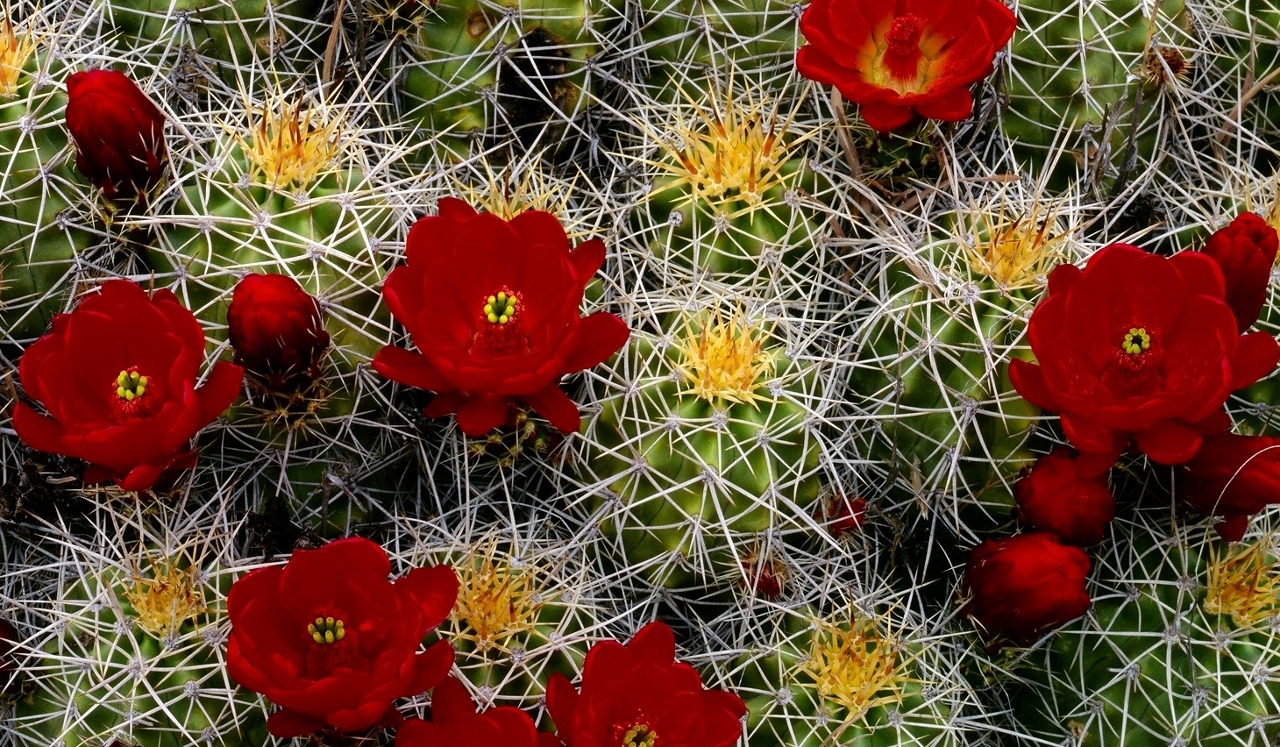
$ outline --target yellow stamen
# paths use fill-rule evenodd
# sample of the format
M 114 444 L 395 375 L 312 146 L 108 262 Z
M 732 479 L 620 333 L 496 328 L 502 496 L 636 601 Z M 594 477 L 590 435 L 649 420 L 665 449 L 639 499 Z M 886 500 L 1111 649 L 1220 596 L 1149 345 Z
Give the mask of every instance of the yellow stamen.
M 314 642 L 323 645 L 330 645 L 344 639 L 346 634 L 344 621 L 333 617 L 316 617 L 314 622 L 308 624 L 307 630 Z
M 710 401 L 721 400 L 738 403 L 754 402 L 758 397 L 757 393 L 759 379 L 773 370 L 773 355 L 763 349 L 764 333 L 757 327 L 748 324 L 739 315 L 725 321 L 717 311 L 713 321 L 706 322 L 696 334 L 691 328 L 679 349 L 684 359 L 678 368 L 685 377 L 689 386 L 688 392 Z
M 483 308 L 483 312 L 486 318 L 490 323 L 504 325 L 508 323 L 514 318 L 518 301 L 517 297 L 504 292 L 500 292 L 495 295 L 489 296 Z
M 149 377 L 140 375 L 137 371 L 126 371 L 120 372 L 115 382 L 117 396 L 127 402 L 131 402 L 146 393 Z
M 1211 614 L 1228 615 L 1239 627 L 1246 628 L 1255 626 L 1280 611 L 1280 571 L 1268 556 L 1269 538 L 1265 538 L 1225 557 L 1215 555 L 1208 568 L 1207 591 L 1204 605 L 1205 611 Z
M 621 741 L 621 747 L 653 747 L 657 737 L 656 732 L 652 731 L 647 724 L 635 724 L 628 729 L 624 734 Z
M 1130 328 L 1122 343 L 1122 348 L 1127 354 L 1134 355 L 1138 355 L 1144 351 L 1149 349 L 1151 344 L 1151 337 L 1144 328 Z

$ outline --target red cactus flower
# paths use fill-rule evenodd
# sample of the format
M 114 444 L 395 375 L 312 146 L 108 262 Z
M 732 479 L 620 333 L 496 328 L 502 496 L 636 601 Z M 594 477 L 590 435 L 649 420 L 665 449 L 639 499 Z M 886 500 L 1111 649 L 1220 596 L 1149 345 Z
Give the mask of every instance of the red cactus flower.
M 585 286 L 604 262 L 604 243 L 596 238 L 572 250 L 563 227 L 549 212 L 527 211 L 507 222 L 492 214 L 479 214 L 461 200 L 441 199 L 438 216 L 419 219 L 409 234 L 406 248 L 407 264 L 392 271 L 384 286 L 384 296 L 393 315 L 407 328 L 419 353 L 388 345 L 374 358 L 373 367 L 386 378 L 436 392 L 436 398 L 423 411 L 428 418 L 456 413 L 460 429 L 468 435 L 481 436 L 506 422 L 513 403 L 527 404 L 563 432 L 576 432 L 581 424 L 577 407 L 558 386 L 562 376 L 595 366 L 619 350 L 630 333 L 622 319 L 604 312 L 581 318 L 579 309 Z
M 1084 457 L 1081 469 L 1096 474 L 1108 468 L 1131 440 L 1155 462 L 1177 465 L 1193 458 L 1204 434 L 1226 429 L 1223 406 L 1232 391 L 1248 386 L 1271 372 L 1280 358 L 1280 345 L 1267 333 L 1239 335 L 1235 316 L 1224 300 L 1224 281 L 1216 263 L 1203 253 L 1184 252 L 1167 259 L 1128 245 L 1111 245 L 1094 255 L 1083 270 L 1070 265 L 1058 266 L 1049 277 L 1048 296 L 1033 310 L 1027 335 L 1039 366 L 1015 359 L 1010 366 L 1011 381 L 1020 394 L 1035 405 L 1060 414 L 1065 434 Z
M 240 686 L 262 694 L 282 708 L 268 718 L 270 734 L 284 739 L 324 731 L 359 733 L 378 726 L 397 726 L 404 720 L 392 704 L 397 699 L 421 694 L 444 680 L 452 664 L 454 654 L 448 641 L 440 641 L 419 653 L 423 638 L 451 612 L 458 590 L 457 576 L 447 565 L 414 569 L 394 583 L 388 580 L 392 568 L 386 552 L 373 541 L 355 537 L 335 541 L 315 550 L 296 550 L 286 565 L 258 569 L 234 582 L 228 597 L 228 615 L 232 626 L 227 655 L 227 670 Z
M 1044 632 L 1083 615 L 1092 604 L 1084 583 L 1091 566 L 1088 554 L 1076 547 L 1060 545 L 1052 534 L 1044 532 L 1014 536 L 1004 540 L 986 540 L 971 551 L 968 561 L 965 582 L 972 595 L 962 611 L 976 619 L 986 631 L 1000 639 L 1009 639 L 1021 645 L 1030 645 Z M 999 649 L 999 641 L 992 647 Z
M 973 102 L 969 86 L 991 74 L 995 54 L 1009 42 L 1016 25 L 1016 17 L 1000 0 L 890 0 L 867 2 L 860 0 L 812 0 L 801 18 L 800 29 L 808 44 L 798 51 L 796 63 L 801 75 L 820 83 L 834 85 L 846 99 L 859 104 L 864 121 L 878 132 L 888 132 L 906 125 L 916 116 L 947 121 L 959 121 L 971 116 Z
M 249 274 L 236 285 L 228 312 L 229 339 L 236 353 L 236 360 L 269 391 L 282 393 L 302 388 L 319 377 L 321 360 L 330 343 L 330 336 L 324 329 L 318 302 L 290 277 L 276 274 Z
M 166 148 L 164 136 L 165 116 L 124 73 L 110 70 L 92 70 L 73 74 L 67 81 L 66 123 L 76 147 L 78 170 L 92 183 L 102 189 L 107 198 L 126 200 L 143 199 L 148 191 L 160 183 L 166 168 Z
M 1062 542 L 1082 546 L 1092 545 L 1101 541 L 1106 528 L 1115 516 L 1115 501 L 1104 477 L 1082 474 L 1077 463 L 1078 454 L 1070 448 L 1059 448 L 1050 454 L 1039 458 L 1033 467 L 1015 483 L 1013 490 L 1020 520 L 1029 526 L 1054 533 Z
M 450 677 L 441 682 L 432 693 L 431 722 L 411 718 L 397 730 L 395 747 L 436 747 L 441 744 L 453 747 L 559 747 L 560 741 L 551 734 L 537 732 L 534 722 L 526 713 L 514 707 L 500 706 L 478 715 L 465 685 L 457 679 Z
M 1247 212 L 1239 215 L 1227 226 L 1214 233 L 1202 250 L 1217 262 L 1224 276 L 1226 285 L 1226 301 L 1236 315 L 1238 330 L 1242 333 L 1257 321 L 1266 299 L 1268 287 L 1280 240 L 1276 230 L 1258 215 Z
M 1235 542 L 1242 539 L 1251 516 L 1273 503 L 1280 502 L 1280 438 L 1261 436 L 1244 436 L 1226 433 L 1206 436 L 1199 452 L 1182 472 L 1180 484 L 1181 498 L 1193 509 L 1203 514 L 1226 517 L 1214 527 L 1225 541 Z
M 741 718 L 747 711 L 741 698 L 727 691 L 703 689 L 699 674 L 691 666 L 675 661 L 675 641 L 671 629 L 659 621 L 646 626 L 626 645 L 613 641 L 599 642 L 587 654 L 579 690 L 557 672 L 548 681 L 547 706 L 557 728 L 557 735 L 567 747 L 638 747 L 645 745 L 668 747 L 729 747 L 737 742 L 742 732 Z
M 83 459 L 91 464 L 83 476 L 86 483 L 113 481 L 127 491 L 149 490 L 166 470 L 190 468 L 196 459 L 189 443 L 198 431 L 219 416 L 237 397 L 244 371 L 230 362 L 216 363 L 203 386 L 196 387 L 205 351 L 204 332 L 193 314 L 165 289 L 150 296 L 135 282 L 118 280 L 102 284 L 100 293 L 85 298 L 73 312 L 55 316 L 51 331 L 31 345 L 22 357 L 19 372 L 25 392 L 44 406 L 49 416 L 41 415 L 22 402 L 16 403 L 12 422 L 20 438 L 34 449 Z

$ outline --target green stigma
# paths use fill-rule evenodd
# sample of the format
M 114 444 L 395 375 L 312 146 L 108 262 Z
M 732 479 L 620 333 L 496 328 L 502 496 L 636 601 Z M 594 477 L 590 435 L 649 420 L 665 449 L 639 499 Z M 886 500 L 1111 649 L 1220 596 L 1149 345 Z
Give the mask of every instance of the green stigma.
M 1122 348 L 1125 352 L 1131 355 L 1137 355 L 1150 348 L 1151 340 L 1150 336 L 1144 328 L 1130 328 L 1123 341 Z
M 314 622 L 308 624 L 307 631 L 315 642 L 322 645 L 333 644 L 344 639 L 346 634 L 343 620 L 331 617 L 317 617 Z
M 621 747 L 654 747 L 656 739 L 656 733 L 649 728 L 647 724 L 636 724 L 626 731 L 621 741 Z
M 116 395 L 127 402 L 131 402 L 145 394 L 149 378 L 140 375 L 135 371 L 121 371 L 116 380 Z
M 514 295 L 509 295 L 504 291 L 488 297 L 483 309 L 486 319 L 491 323 L 504 325 L 510 322 L 516 313 L 517 299 Z

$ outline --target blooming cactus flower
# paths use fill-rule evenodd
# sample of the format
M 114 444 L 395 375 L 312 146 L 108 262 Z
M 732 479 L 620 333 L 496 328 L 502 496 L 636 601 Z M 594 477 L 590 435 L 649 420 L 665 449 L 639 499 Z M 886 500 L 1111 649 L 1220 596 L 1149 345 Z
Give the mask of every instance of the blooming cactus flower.
M 1021 645 L 1029 645 L 1044 632 L 1083 615 L 1092 604 L 1084 583 L 1091 566 L 1088 555 L 1078 547 L 1061 545 L 1051 533 L 1037 532 L 998 540 L 986 540 L 973 549 L 968 560 L 965 582 L 972 595 L 963 612 L 975 618 L 992 636 L 1009 639 Z
M 229 339 L 236 353 L 236 360 L 269 391 L 284 393 L 290 388 L 299 389 L 318 378 L 320 362 L 330 343 L 330 336 L 324 329 L 318 302 L 290 277 L 276 274 L 249 274 L 236 285 L 228 312 Z
M 1028 338 L 1039 365 L 1015 359 L 1010 365 L 1010 379 L 1019 393 L 1035 405 L 1059 414 L 1069 441 L 1088 458 L 1090 471 L 1101 472 L 1112 464 L 1131 439 L 1155 462 L 1180 465 L 1194 456 L 1204 434 L 1226 429 L 1224 405 L 1232 391 L 1246 387 L 1273 371 L 1280 356 L 1280 344 L 1265 332 L 1239 335 L 1236 317 L 1226 302 L 1223 276 L 1214 260 L 1199 252 L 1183 252 L 1168 258 L 1118 243 L 1098 251 L 1083 270 L 1069 264 L 1056 267 L 1049 276 L 1048 295 L 1035 309 L 1029 321 Z
M 584 318 L 578 313 L 585 286 L 604 262 L 604 243 L 597 238 L 572 249 L 564 229 L 552 214 L 529 210 L 506 222 L 493 214 L 480 214 L 459 199 L 441 199 L 438 216 L 422 218 L 414 225 L 407 239 L 407 264 L 393 270 L 384 285 L 384 296 L 393 315 L 408 328 L 418 353 L 388 345 L 374 358 L 373 367 L 386 378 L 437 393 L 423 413 L 430 418 L 456 413 L 459 426 L 467 435 L 480 436 L 507 422 L 510 405 L 519 402 L 529 405 L 562 432 L 577 432 L 581 420 L 576 406 L 558 386 L 562 376 L 598 365 L 618 350 L 630 335 L 624 321 L 603 311 Z
M 56 316 L 50 332 L 27 348 L 20 362 L 20 377 L 25 391 L 49 411 L 46 417 L 20 401 L 16 405 L 12 422 L 19 436 L 34 449 L 83 459 L 90 463 L 83 479 L 88 483 L 112 481 L 128 491 L 149 490 L 166 470 L 193 466 L 195 455 L 188 446 L 192 437 L 225 410 L 238 395 L 244 371 L 230 362 L 216 363 L 203 386 L 196 387 L 205 350 L 204 332 L 193 314 L 168 290 L 158 290 L 151 297 L 133 281 L 117 280 L 102 284 L 100 293 L 85 298 L 73 312 Z
M 393 583 L 388 578 L 392 567 L 385 551 L 371 540 L 355 537 L 335 541 L 315 550 L 296 550 L 286 565 L 258 569 L 236 581 L 228 596 L 228 614 L 232 626 L 227 655 L 228 672 L 242 686 L 262 694 L 283 709 L 272 714 L 267 724 L 271 734 L 284 739 L 328 730 L 353 734 L 378 726 L 395 726 L 404 721 L 392 704 L 396 699 L 420 694 L 442 682 L 452 665 L 453 653 L 448 641 L 440 641 L 419 653 L 424 636 L 443 621 L 453 607 L 459 589 L 456 574 L 447 566 L 415 569 Z
M 796 63 L 801 75 L 818 82 L 835 86 L 845 98 L 859 104 L 863 119 L 876 131 L 889 132 L 908 124 L 916 115 L 946 121 L 959 121 L 971 116 L 973 103 L 969 86 L 991 74 L 994 55 L 1010 40 L 1017 22 L 1012 12 L 997 0 L 812 0 L 801 18 L 801 31 L 808 44 L 798 51 Z
M 547 706 L 557 728 L 557 735 L 567 747 L 728 747 L 738 742 L 742 731 L 740 720 L 747 708 L 739 697 L 727 691 L 704 689 L 696 669 L 675 660 L 675 639 L 670 627 L 658 621 L 643 627 L 627 645 L 614 641 L 599 642 L 588 652 L 579 689 L 575 689 L 566 677 L 556 672 L 548 682 Z
M 123 200 L 145 199 L 146 193 L 160 183 L 166 168 L 166 148 L 164 136 L 165 117 L 132 80 L 116 70 L 92 70 L 73 74 L 67 82 L 66 122 L 76 147 L 78 169 L 92 183 L 102 189 L 107 198 Z

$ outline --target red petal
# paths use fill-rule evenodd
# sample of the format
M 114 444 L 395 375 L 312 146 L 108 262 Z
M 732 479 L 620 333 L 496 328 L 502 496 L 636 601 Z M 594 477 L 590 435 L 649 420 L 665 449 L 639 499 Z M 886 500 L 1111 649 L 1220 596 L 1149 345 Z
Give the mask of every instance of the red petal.
M 30 447 L 38 451 L 75 457 L 66 450 L 64 429 L 59 423 L 51 418 L 41 415 L 21 401 L 16 401 L 12 418 L 13 426 L 20 439 Z
M 887 133 L 898 129 L 909 123 L 915 116 L 915 112 L 909 107 L 898 105 L 874 102 L 862 103 L 859 110 L 863 118 L 870 127 L 880 133 Z
M 505 424 L 509 401 L 502 397 L 487 395 L 470 396 L 457 412 L 456 416 L 459 427 L 466 435 L 474 437 L 482 436 Z
M 470 399 L 467 395 L 459 392 L 438 393 L 435 397 L 423 410 L 424 417 L 430 418 L 441 417 L 454 414 Z
M 1048 275 L 1048 295 L 1055 295 L 1066 293 L 1083 275 L 1083 270 L 1071 264 L 1059 264 Z
M 967 87 L 959 87 L 936 96 L 915 102 L 912 107 L 923 117 L 944 121 L 961 121 L 972 115 L 973 103 L 972 97 Z
M 452 391 L 454 388 L 424 355 L 394 346 L 384 346 L 375 356 L 372 362 L 373 369 L 385 378 L 410 386 L 429 391 L 444 392 Z
M 123 490 L 131 492 L 141 492 L 149 489 L 156 483 L 167 468 L 168 464 L 160 465 L 150 464 L 133 467 L 124 477 L 116 480 L 116 484 Z
M 1246 514 L 1230 517 L 1223 521 L 1215 524 L 1214 528 L 1222 539 L 1228 542 L 1238 542 L 1242 540 L 1244 535 L 1247 530 L 1250 519 Z
M 447 677 L 454 660 L 454 654 L 452 646 L 446 641 L 441 640 L 429 647 L 426 651 L 416 654 L 414 660 L 414 677 L 402 696 L 407 697 L 412 697 L 435 687 Z
M 649 661 L 665 664 L 675 661 L 675 641 L 674 634 L 670 627 L 660 620 L 645 625 L 632 639 L 626 646 L 629 651 Z
M 606 257 L 606 248 L 603 240 L 597 238 L 587 241 L 580 245 L 571 252 L 569 257 L 579 283 L 584 286 L 602 267 Z
M 455 604 L 459 588 L 459 581 L 454 570 L 448 566 L 440 565 L 431 567 L 413 569 L 405 576 L 395 582 L 395 587 L 407 591 L 421 608 L 423 617 L 423 636 L 431 629 L 437 626 L 449 615 Z
M 215 420 L 235 401 L 239 394 L 244 372 L 240 366 L 224 361 L 218 361 L 203 385 L 196 392 L 200 407 L 201 427 Z
M 439 198 L 437 205 L 437 212 L 439 217 L 449 220 L 456 221 L 461 221 L 474 217 L 478 214 L 476 210 L 466 202 L 458 198 L 450 197 Z
M 1042 370 L 1038 365 L 1032 364 L 1020 359 L 1013 359 L 1009 366 L 1009 374 L 1010 380 L 1016 391 L 1025 399 L 1038 407 L 1052 412 L 1058 411 L 1059 407 L 1046 385 Z
M 1137 434 L 1136 439 L 1138 447 L 1150 458 L 1157 463 L 1168 465 L 1182 464 L 1191 460 L 1202 445 L 1202 436 L 1198 431 L 1173 421 L 1163 421 L 1154 426 Z
M 521 398 L 524 402 L 535 410 L 540 415 L 548 420 L 552 426 L 564 433 L 577 433 L 581 426 L 581 417 L 577 406 L 560 388 L 558 384 L 553 384 L 535 393 Z
M 1232 389 L 1236 390 L 1246 387 L 1267 376 L 1275 369 L 1280 359 L 1280 345 L 1274 337 L 1264 331 L 1241 335 L 1235 355 L 1231 358 Z
M 431 697 L 432 717 L 433 722 L 440 723 L 470 716 L 474 716 L 477 712 L 471 696 L 466 686 L 455 677 L 446 677 L 434 690 Z
M 293 711 L 285 710 L 280 710 L 271 714 L 268 720 L 268 730 L 271 735 L 283 739 L 289 739 L 309 735 L 327 728 L 327 724 L 323 722 Z
M 1218 264 L 1211 256 L 1198 252 L 1181 252 L 1169 258 L 1169 262 L 1175 269 L 1192 292 L 1201 295 L 1208 295 L 1218 299 L 1224 299 L 1226 291 L 1224 276 Z
M 575 348 L 566 355 L 564 373 L 572 373 L 594 367 L 605 361 L 622 347 L 629 338 L 630 330 L 622 319 L 610 313 L 599 312 L 582 319 L 575 333 Z
M 581 696 L 571 683 L 568 678 L 556 671 L 550 677 L 547 683 L 546 696 L 547 709 L 555 725 L 558 734 L 571 734 L 574 727 L 575 716 Z

